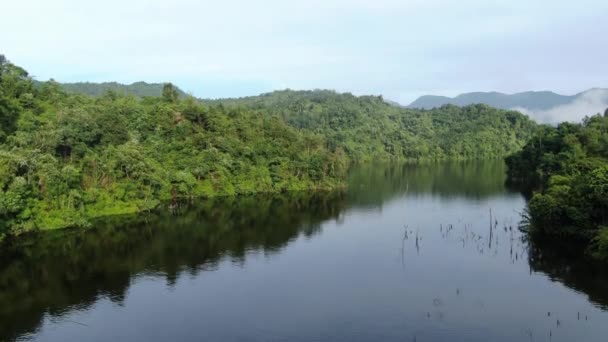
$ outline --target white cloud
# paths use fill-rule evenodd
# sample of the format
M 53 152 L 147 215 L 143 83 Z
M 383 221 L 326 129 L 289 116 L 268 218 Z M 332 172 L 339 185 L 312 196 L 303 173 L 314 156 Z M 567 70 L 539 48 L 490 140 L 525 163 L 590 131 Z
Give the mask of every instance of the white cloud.
M 558 106 L 548 110 L 540 110 L 534 111 L 524 108 L 513 108 L 525 114 L 538 121 L 544 123 L 555 124 L 561 122 L 580 122 L 582 118 L 604 112 L 608 107 L 608 89 L 593 89 L 583 93 L 579 96 L 571 103 L 564 105 Z
M 452 95 L 467 91 L 490 90 L 512 92 L 541 88 L 568 93 L 600 85 L 608 71 L 608 37 L 601 33 L 608 31 L 608 2 L 595 0 L 564 1 L 484 0 L 445 1 L 439 0 L 319 0 L 297 1 L 271 0 L 233 0 L 215 1 L 175 0 L 88 1 L 74 0 L 3 0 L 0 24 L 0 51 L 42 79 L 52 77 L 64 81 L 170 81 L 192 85 L 194 94 L 204 96 L 194 81 L 208 82 L 214 80 L 244 84 L 264 84 L 271 89 L 286 85 L 291 88 L 331 88 L 358 93 L 380 94 L 408 103 L 418 94 L 448 92 Z M 235 95 L 224 85 L 225 96 Z

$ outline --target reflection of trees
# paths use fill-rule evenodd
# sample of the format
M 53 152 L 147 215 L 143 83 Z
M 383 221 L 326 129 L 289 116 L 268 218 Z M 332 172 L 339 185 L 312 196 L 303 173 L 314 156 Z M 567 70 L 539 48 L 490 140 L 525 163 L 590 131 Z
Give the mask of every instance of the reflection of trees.
M 97 228 L 89 230 L 69 230 L 46 232 L 3 247 L 0 257 L 0 340 L 11 339 L 38 328 L 45 313 L 56 315 L 76 307 L 87 307 L 103 296 L 118 302 L 122 301 L 133 276 L 143 272 L 158 272 L 164 274 L 169 284 L 175 283 L 181 272 L 196 274 L 214 266 L 222 257 L 228 257 L 237 262 L 244 262 L 246 253 L 253 250 L 271 253 L 278 251 L 291 240 L 301 235 L 311 236 L 319 232 L 321 221 L 338 217 L 344 206 L 343 194 L 311 194 L 298 193 L 287 195 L 262 196 L 209 200 L 183 208 L 175 217 L 166 212 L 146 216 L 114 218 L 100 222 Z
M 419 165 L 377 165 L 359 168 L 351 173 L 349 193 L 299 193 L 206 200 L 179 208 L 175 216 L 166 211 L 147 215 L 105 219 L 89 231 L 80 229 L 46 232 L 0 247 L 0 340 L 11 340 L 22 334 L 34 331 L 40 326 L 44 314 L 59 315 L 75 308 L 85 308 L 103 297 L 119 303 L 123 300 L 132 278 L 140 273 L 151 272 L 164 275 L 168 284 L 174 284 L 182 273 L 195 275 L 208 269 L 213 269 L 222 258 L 228 258 L 238 263 L 244 262 L 248 251 L 259 251 L 269 254 L 279 251 L 298 236 L 312 236 L 318 232 L 323 221 L 337 218 L 349 207 L 375 207 L 398 196 L 432 193 L 445 197 L 462 197 L 477 199 L 504 193 L 504 166 L 501 161 L 478 163 L 451 163 Z M 592 302 L 608 309 L 608 270 L 567 252 L 563 246 L 542 246 L 534 243 L 530 248 L 530 264 L 533 270 L 542 272 L 567 286 L 587 294 Z
M 567 243 L 545 243 L 531 242 L 529 250 L 529 262 L 532 270 L 546 274 L 552 281 L 557 281 L 574 290 L 585 293 L 588 297 L 590 301 L 600 306 L 605 310 L 608 310 L 608 270 L 605 264 L 595 262 L 584 257 L 580 252 L 581 248 L 573 242 Z
M 472 161 L 433 163 L 418 165 L 405 164 L 399 165 L 368 165 L 357 168 L 349 175 L 349 203 L 362 206 L 376 206 L 390 199 L 407 193 L 413 195 L 428 193 L 436 194 L 445 197 L 464 197 L 472 199 L 485 198 L 505 191 L 505 165 L 501 159 L 482 162 Z

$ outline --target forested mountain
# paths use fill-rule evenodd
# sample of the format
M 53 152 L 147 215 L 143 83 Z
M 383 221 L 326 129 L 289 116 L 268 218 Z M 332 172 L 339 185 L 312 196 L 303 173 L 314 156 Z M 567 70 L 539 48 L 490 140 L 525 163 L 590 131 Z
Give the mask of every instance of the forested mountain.
M 47 82 L 34 86 L 26 71 L 8 62 L 2 56 L 0 66 L 0 235 L 30 230 L 86 225 L 97 216 L 140 211 L 155 207 L 161 201 L 183 198 L 293 190 L 334 188 L 343 184 L 349 163 L 373 160 L 412 160 L 464 159 L 497 157 L 516 151 L 528 140 L 537 125 L 520 113 L 494 109 L 484 105 L 464 107 L 447 106 L 432 110 L 401 109 L 388 104 L 378 97 L 359 97 L 327 91 L 282 91 L 250 98 L 201 102 L 191 97 L 181 99 L 176 88 L 167 83 L 162 90 L 162 96 L 140 98 L 111 91 L 97 97 L 68 93 L 56 82 Z
M 97 97 L 105 94 L 110 90 L 122 95 L 133 95 L 137 97 L 157 97 L 161 96 L 164 83 L 155 83 L 137 82 L 130 84 L 123 84 L 115 82 L 91 83 L 93 82 L 78 82 L 74 83 L 58 83 L 61 88 L 66 92 L 72 94 L 83 94 Z M 180 97 L 184 97 L 188 95 L 177 87 L 174 87 L 177 91 Z M 35 82 L 35 84 L 41 85 L 45 82 Z
M 508 176 L 511 183 L 537 189 L 529 203 L 530 234 L 539 236 L 582 241 L 588 245 L 588 252 L 595 257 L 608 260 L 608 108 L 604 114 L 586 118 L 581 124 L 564 123 L 554 127 L 546 126 L 541 128 L 521 151 L 507 158 Z
M 249 110 L 261 111 L 279 118 L 288 124 L 300 130 L 320 135 L 326 138 L 330 149 L 340 147 L 354 160 L 362 161 L 374 158 L 389 159 L 393 158 L 417 160 L 465 159 L 497 157 L 520 149 L 522 141 L 527 140 L 536 124 L 519 112 L 498 110 L 485 105 L 478 105 L 459 107 L 450 105 L 431 110 L 424 110 L 400 108 L 387 103 L 381 97 L 371 96 L 358 97 L 348 93 L 342 94 L 327 90 L 301 91 L 284 90 L 246 98 L 213 101 L 209 103 L 221 103 L 228 108 L 245 108 Z
M 156 206 L 160 201 L 184 197 L 336 187 L 340 184 L 349 161 L 342 151 L 327 149 L 323 137 L 294 129 L 278 119 L 262 113 L 224 108 L 220 105 L 203 106 L 191 97 L 180 101 L 177 91 L 169 85 L 164 88 L 162 97 L 140 99 L 111 92 L 99 97 L 68 94 L 55 83 L 47 83 L 35 88 L 24 70 L 5 61 L 0 66 L 0 110 L 2 121 L 0 140 L 0 232 L 17 232 L 26 230 L 88 224 L 91 218 L 104 215 L 133 212 Z
M 517 110 L 528 115 L 538 122 L 556 125 L 561 122 L 579 122 L 586 116 L 591 116 L 603 112 L 608 105 L 608 89 L 594 88 L 571 96 L 566 96 L 547 91 L 535 92 L 526 92 L 509 95 L 495 92 L 480 92 L 463 94 L 453 98 L 438 96 L 422 96 L 408 106 L 412 108 L 435 108 L 447 104 L 462 106 L 478 103 L 482 103 L 497 108 Z
M 452 98 L 450 97 L 429 95 L 421 96 L 409 105 L 410 108 L 423 108 L 428 109 L 438 107 L 447 104 L 451 104 L 461 106 L 480 103 L 486 104 L 493 107 L 502 109 L 523 108 L 534 110 L 546 110 L 558 106 L 570 103 L 583 93 L 571 96 L 560 95 L 550 91 L 529 91 L 513 94 L 506 94 L 498 92 L 479 92 L 465 93 Z

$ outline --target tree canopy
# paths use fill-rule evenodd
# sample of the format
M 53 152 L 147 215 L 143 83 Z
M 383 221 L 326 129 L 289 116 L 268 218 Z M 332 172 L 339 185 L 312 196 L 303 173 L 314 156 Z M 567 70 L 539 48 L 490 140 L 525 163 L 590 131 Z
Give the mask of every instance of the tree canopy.
M 564 239 L 580 240 L 588 244 L 588 252 L 595 257 L 608 259 L 608 117 L 599 114 L 587 118 L 580 124 L 562 123 L 556 127 L 542 126 L 521 151 L 507 158 L 508 176 L 511 183 L 537 189 L 529 203 L 530 232 L 534 235 Z
M 183 97 L 173 85 L 166 83 L 158 96 L 141 98 L 111 90 L 95 97 L 67 92 L 57 82 L 43 82 L 35 85 L 24 70 L 2 58 L 0 68 L 0 235 L 30 230 L 88 225 L 95 217 L 146 210 L 164 202 L 181 198 L 311 189 L 327 189 L 342 186 L 350 163 L 374 160 L 412 160 L 466 159 L 500 157 L 518 150 L 531 135 L 536 125 L 521 113 L 494 109 L 481 104 L 465 107 L 446 106 L 432 110 L 416 110 L 399 108 L 386 103 L 379 97 L 339 94 L 332 91 L 281 91 L 250 98 L 204 101 L 191 97 Z
M 115 82 L 107 82 L 97 83 L 89 82 L 63 83 L 58 83 L 58 86 L 66 92 L 70 94 L 78 94 L 99 97 L 106 95 L 107 91 L 111 91 L 123 95 L 131 95 L 142 98 L 145 97 L 160 97 L 165 83 L 147 83 L 142 81 L 129 84 L 123 84 Z M 188 96 L 184 91 L 174 86 L 180 98 L 184 98 Z M 42 86 L 45 82 L 34 81 L 34 87 Z
M 408 109 L 392 105 L 377 96 L 364 96 L 358 97 L 347 93 L 341 94 L 328 90 L 298 91 L 284 90 L 248 98 L 214 101 L 208 103 L 221 103 L 230 108 L 242 108 L 261 111 L 281 119 L 289 125 L 302 131 L 311 132 L 325 137 L 330 149 L 340 147 L 353 159 L 359 161 L 368 161 L 372 159 L 401 159 L 418 161 L 425 160 L 493 158 L 501 157 L 519 150 L 530 137 L 537 125 L 526 116 L 514 111 L 499 110 L 482 104 L 460 107 L 449 105 L 430 110 Z

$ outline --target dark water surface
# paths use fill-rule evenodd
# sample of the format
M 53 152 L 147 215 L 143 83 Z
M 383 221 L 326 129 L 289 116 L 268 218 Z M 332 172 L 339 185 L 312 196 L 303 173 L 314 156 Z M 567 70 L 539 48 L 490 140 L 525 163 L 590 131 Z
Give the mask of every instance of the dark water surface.
M 504 167 L 499 161 L 418 166 L 379 166 L 359 168 L 351 176 L 349 189 L 346 193 L 269 195 L 202 201 L 180 208 L 176 215 L 166 212 L 107 220 L 93 229 L 49 232 L 22 240 L 0 252 L 0 340 L 75 341 L 608 341 L 608 275 L 605 267 L 590 264 L 561 246 L 530 246 L 516 229 L 526 201 L 521 194 L 504 189 Z

